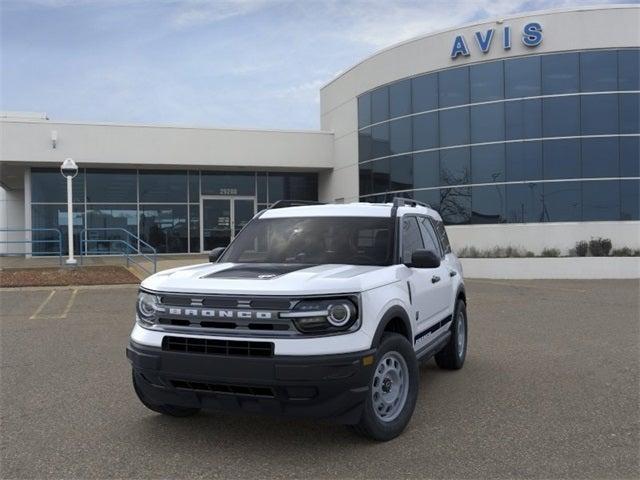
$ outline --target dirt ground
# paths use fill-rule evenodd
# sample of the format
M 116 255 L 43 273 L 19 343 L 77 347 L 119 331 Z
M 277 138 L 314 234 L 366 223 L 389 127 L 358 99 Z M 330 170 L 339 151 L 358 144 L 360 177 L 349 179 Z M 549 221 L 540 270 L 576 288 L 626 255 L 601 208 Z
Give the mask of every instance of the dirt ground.
M 83 266 L 82 267 L 64 268 L 55 267 L 41 268 L 6 268 L 0 270 L 0 287 L 52 286 L 85 285 L 100 285 L 133 284 L 139 283 L 139 279 L 123 266 Z

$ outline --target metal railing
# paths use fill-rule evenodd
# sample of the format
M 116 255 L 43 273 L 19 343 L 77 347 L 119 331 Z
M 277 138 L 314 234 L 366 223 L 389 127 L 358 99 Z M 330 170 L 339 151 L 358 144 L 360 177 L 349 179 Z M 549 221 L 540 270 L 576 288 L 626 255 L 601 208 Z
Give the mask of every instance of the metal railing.
M 8 251 L 0 253 L 3 255 L 23 255 L 34 254 L 40 256 L 50 256 L 57 255 L 61 266 L 63 262 L 62 245 L 62 235 L 59 229 L 51 228 L 36 228 L 34 229 L 0 229 L 0 234 L 5 233 L 7 234 L 6 239 L 0 239 L 0 244 L 31 244 L 31 252 L 12 252 Z M 55 243 L 58 247 L 57 251 L 47 252 L 33 252 L 33 248 L 34 244 L 50 244 Z M 41 233 L 43 232 L 55 232 L 57 238 L 51 239 L 33 239 L 33 233 Z M 25 232 L 25 240 L 9 240 L 9 233 Z M 26 232 L 32 233 L 31 238 L 26 238 Z
M 80 251 L 79 253 L 81 265 L 83 262 L 83 257 L 94 254 L 101 255 L 106 252 L 97 250 L 91 251 L 88 247 L 90 243 L 109 243 L 109 252 L 111 252 L 111 244 L 121 248 L 120 252 L 126 259 L 127 267 L 132 263 L 140 268 L 148 274 L 156 273 L 157 269 L 157 252 L 155 248 L 126 229 L 125 228 L 85 228 L 80 233 Z M 93 232 L 117 232 L 126 234 L 125 238 L 90 238 Z M 141 261 L 137 261 L 135 257 L 141 257 L 151 263 L 152 269 L 146 268 Z M 150 251 L 144 252 L 141 247 L 144 247 Z

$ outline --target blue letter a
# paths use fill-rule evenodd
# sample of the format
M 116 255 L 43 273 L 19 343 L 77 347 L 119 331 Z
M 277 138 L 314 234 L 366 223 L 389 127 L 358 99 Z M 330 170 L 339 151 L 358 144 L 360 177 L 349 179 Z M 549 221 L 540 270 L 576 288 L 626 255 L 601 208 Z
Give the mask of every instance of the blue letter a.
M 482 32 L 476 32 L 475 37 L 479 46 L 480 50 L 484 53 L 488 53 L 491 44 L 494 33 L 494 29 L 489 29 L 483 38 Z
M 460 55 L 467 56 L 470 54 L 463 36 L 461 35 L 457 35 L 454 41 L 453 48 L 451 54 L 451 58 L 454 59 Z

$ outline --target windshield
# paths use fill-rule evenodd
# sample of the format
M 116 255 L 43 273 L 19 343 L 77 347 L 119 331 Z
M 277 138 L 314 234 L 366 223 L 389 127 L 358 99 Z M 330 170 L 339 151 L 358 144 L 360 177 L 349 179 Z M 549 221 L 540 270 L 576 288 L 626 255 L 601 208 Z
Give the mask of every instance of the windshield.
M 235 239 L 221 258 L 219 262 L 252 263 L 346 264 L 361 265 L 390 265 L 392 260 L 392 218 L 376 217 L 305 217 L 297 218 L 257 219 L 250 222 Z

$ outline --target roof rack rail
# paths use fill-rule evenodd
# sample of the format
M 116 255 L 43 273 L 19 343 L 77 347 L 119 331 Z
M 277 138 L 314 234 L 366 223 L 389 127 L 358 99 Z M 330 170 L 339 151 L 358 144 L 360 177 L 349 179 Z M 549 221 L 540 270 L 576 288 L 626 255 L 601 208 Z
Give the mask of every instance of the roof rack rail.
M 432 208 L 429 204 L 415 200 L 401 197 L 394 197 L 392 201 L 393 207 L 408 206 L 413 207 L 422 206 L 428 208 Z
M 300 206 L 319 205 L 323 205 L 326 203 L 316 201 L 302 200 L 279 200 L 272 204 L 269 208 L 270 209 L 284 208 L 291 207 Z

